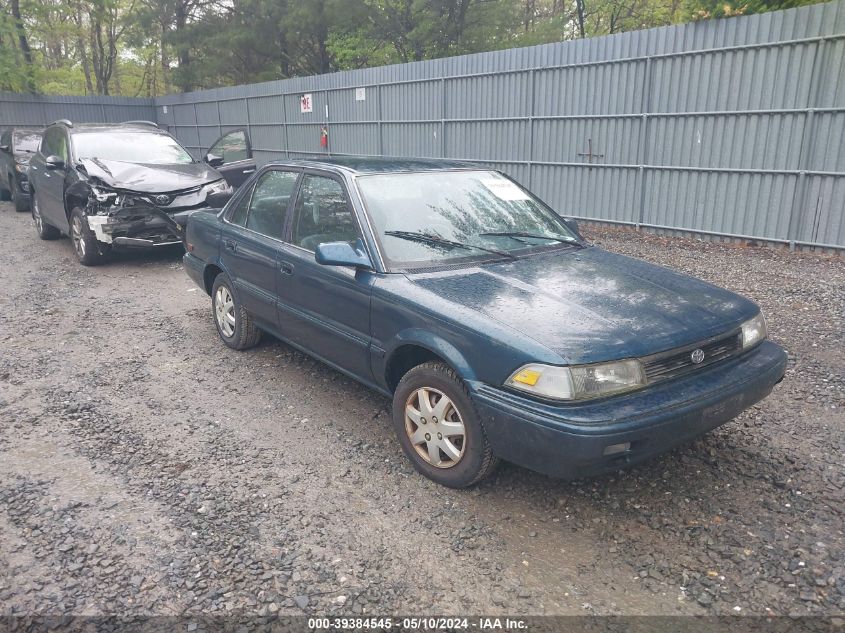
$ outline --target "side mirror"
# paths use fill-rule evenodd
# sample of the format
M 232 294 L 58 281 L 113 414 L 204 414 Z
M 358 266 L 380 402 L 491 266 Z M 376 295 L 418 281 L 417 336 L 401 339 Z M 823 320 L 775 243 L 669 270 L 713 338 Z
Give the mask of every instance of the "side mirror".
M 9 153 L 8 152 L 10 151 L 10 146 L 7 144 L 2 144 L 4 145 L 0 145 L 0 151 Z
M 223 157 L 215 155 L 209 153 L 205 155 L 204 160 L 206 163 L 213 167 L 217 167 L 223 165 L 224 161 Z
M 55 155 L 49 155 L 45 160 L 45 165 L 48 170 L 62 169 L 65 165 L 64 161 L 59 157 Z
M 578 223 L 575 219 L 567 218 L 563 218 L 568 227 L 574 231 L 580 238 L 581 236 L 579 229 Z
M 360 238 L 353 244 L 346 242 L 331 242 L 319 244 L 316 249 L 315 254 L 315 259 L 319 264 L 331 266 L 343 266 L 372 269 L 372 263 L 364 248 L 363 243 Z

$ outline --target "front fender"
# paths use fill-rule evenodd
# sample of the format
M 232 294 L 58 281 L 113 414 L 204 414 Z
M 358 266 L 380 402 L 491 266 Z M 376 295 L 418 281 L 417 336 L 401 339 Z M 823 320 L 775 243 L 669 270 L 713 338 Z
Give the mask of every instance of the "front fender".
M 389 360 L 398 349 L 407 345 L 414 345 L 425 349 L 441 358 L 453 368 L 464 381 L 476 381 L 478 377 L 464 354 L 451 343 L 442 337 L 422 328 L 410 328 L 399 332 L 392 338 L 387 346 L 384 358 L 384 365 L 386 369 Z

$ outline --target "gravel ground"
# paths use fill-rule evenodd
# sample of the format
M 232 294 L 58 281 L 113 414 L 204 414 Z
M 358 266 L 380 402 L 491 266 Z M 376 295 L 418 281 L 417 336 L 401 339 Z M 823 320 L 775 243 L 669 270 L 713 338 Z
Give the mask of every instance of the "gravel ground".
M 625 472 L 589 480 L 562 483 L 506 464 L 488 481 L 466 492 L 443 489 L 415 474 L 393 437 L 387 400 L 271 338 L 250 352 L 233 352 L 219 342 L 211 319 L 209 299 L 183 274 L 179 252 L 126 256 L 103 267 L 87 269 L 76 264 L 68 240 L 39 242 L 29 217 L 1 204 L 0 229 L 7 245 L 0 253 L 0 309 L 4 325 L 0 347 L 0 614 L 116 614 L 488 613 L 493 614 L 841 614 L 845 609 L 845 537 L 843 533 L 845 393 L 845 265 L 844 260 L 594 228 L 588 234 L 601 246 L 691 273 L 749 296 L 763 305 L 772 338 L 788 348 L 791 359 L 786 379 L 767 400 L 695 443 Z

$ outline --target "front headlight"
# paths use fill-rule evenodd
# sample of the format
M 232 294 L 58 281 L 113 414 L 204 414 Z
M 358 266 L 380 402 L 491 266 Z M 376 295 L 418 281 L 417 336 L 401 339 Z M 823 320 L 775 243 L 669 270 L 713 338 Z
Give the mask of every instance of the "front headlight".
M 220 180 L 206 186 L 205 191 L 209 194 L 225 193 L 231 191 L 231 188 L 228 183 L 224 180 Z
M 529 364 L 520 368 L 510 376 L 506 382 L 507 386 L 539 396 L 559 400 L 577 400 L 595 398 L 625 392 L 645 386 L 646 380 L 642 365 L 638 360 L 627 360 L 589 365 L 580 365 L 564 367 L 539 364 Z
M 761 311 L 756 316 L 742 324 L 742 343 L 743 349 L 747 349 L 757 344 L 767 338 L 767 330 L 764 316 Z

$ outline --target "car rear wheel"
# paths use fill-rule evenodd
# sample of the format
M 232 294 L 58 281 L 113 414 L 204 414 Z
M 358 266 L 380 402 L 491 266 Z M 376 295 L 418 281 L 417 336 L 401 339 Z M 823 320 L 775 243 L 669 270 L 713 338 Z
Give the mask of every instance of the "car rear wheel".
M 11 200 L 11 196 L 12 194 L 11 190 L 0 184 L 0 201 L 6 201 Z M 11 183 L 12 181 L 10 178 L 9 182 Z
M 48 224 L 44 221 L 40 211 L 40 205 L 38 204 L 37 197 L 33 191 L 32 198 L 32 206 L 31 211 L 36 230 L 41 240 L 53 240 L 57 239 L 61 236 L 61 232 L 56 228 Z
M 255 324 L 251 316 L 236 299 L 231 280 L 225 273 L 219 273 L 215 279 L 212 289 L 212 305 L 214 318 L 218 333 L 225 344 L 231 348 L 238 350 L 243 350 L 255 346 L 261 338 L 261 331 Z
M 70 237 L 77 257 L 80 263 L 86 266 L 98 265 L 104 261 L 106 257 L 105 245 L 102 245 L 96 238 L 93 232 L 89 227 L 86 216 L 81 208 L 76 207 L 71 211 L 70 222 Z
M 454 488 L 468 487 L 487 477 L 495 468 L 498 462 L 493 454 L 465 384 L 450 367 L 440 362 L 428 362 L 411 369 L 400 381 L 393 398 L 393 418 L 395 430 L 403 450 L 417 471 L 439 484 Z

